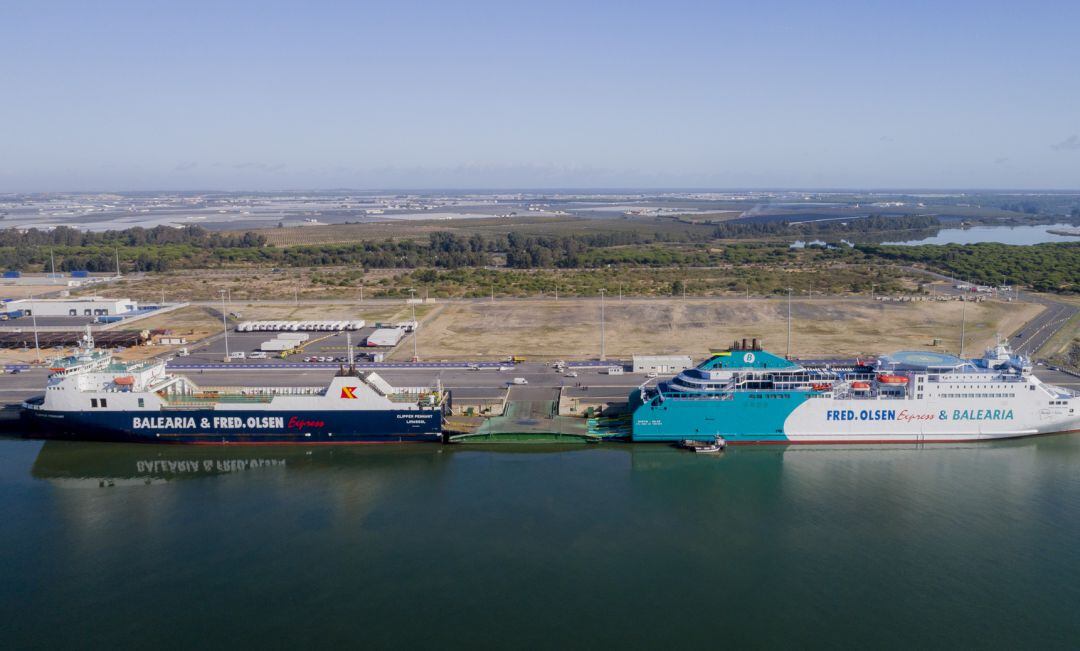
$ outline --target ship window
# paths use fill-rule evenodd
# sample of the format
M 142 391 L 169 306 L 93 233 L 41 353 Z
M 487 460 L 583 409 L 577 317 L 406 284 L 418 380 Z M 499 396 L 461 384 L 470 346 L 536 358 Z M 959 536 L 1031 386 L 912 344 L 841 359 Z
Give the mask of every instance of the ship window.
M 139 408 L 143 408 L 145 406 L 143 398 L 138 398 L 138 406 Z
M 98 406 L 98 400 L 95 398 L 91 398 L 91 407 L 93 408 L 97 408 Z
M 100 401 L 100 406 L 103 408 L 107 408 L 107 401 L 105 398 L 101 398 Z

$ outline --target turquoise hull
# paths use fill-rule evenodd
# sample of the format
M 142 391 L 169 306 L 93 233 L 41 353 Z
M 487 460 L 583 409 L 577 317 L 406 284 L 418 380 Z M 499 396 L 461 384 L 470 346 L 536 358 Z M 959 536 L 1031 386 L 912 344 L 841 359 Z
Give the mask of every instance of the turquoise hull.
M 725 399 L 701 397 L 688 398 L 666 397 L 662 400 L 653 399 L 643 404 L 639 391 L 635 391 L 630 398 L 633 416 L 632 427 L 632 441 L 647 441 L 711 440 L 719 435 L 731 442 L 781 443 L 789 440 L 784 431 L 785 421 L 796 408 L 808 399 L 809 392 L 780 391 L 765 393 L 737 392 Z

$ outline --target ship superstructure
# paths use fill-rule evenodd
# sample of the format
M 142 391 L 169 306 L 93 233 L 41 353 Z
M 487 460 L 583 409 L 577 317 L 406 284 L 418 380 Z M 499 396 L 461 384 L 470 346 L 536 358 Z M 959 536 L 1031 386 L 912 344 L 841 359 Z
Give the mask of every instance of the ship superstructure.
M 1000 343 L 978 359 L 964 359 L 946 354 L 918 351 L 901 352 L 845 367 L 807 367 L 763 350 L 757 341 L 741 341 L 670 380 L 637 388 L 630 396 L 633 441 L 710 440 L 719 435 L 734 443 L 942 442 L 1010 438 L 1080 429 L 1080 398 L 1075 392 L 1042 382 L 1032 372 L 1031 361 Z
M 163 361 L 125 362 L 117 360 L 107 351 L 95 349 L 88 332 L 83 347 L 70 356 L 52 360 L 45 395 L 23 402 L 23 416 L 31 433 L 57 438 L 193 443 L 315 443 L 441 441 L 443 410 L 449 406 L 450 395 L 440 387 L 393 387 L 376 373 L 360 373 L 354 367 L 342 368 L 325 387 L 201 387 L 185 376 L 169 373 Z

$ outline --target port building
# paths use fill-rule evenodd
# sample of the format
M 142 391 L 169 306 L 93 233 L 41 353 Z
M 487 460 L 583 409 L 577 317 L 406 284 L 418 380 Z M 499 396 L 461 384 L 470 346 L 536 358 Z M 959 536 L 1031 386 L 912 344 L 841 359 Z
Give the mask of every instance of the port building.
M 76 316 L 80 317 L 91 316 L 119 316 L 132 314 L 138 311 L 137 302 L 130 299 L 117 299 L 92 296 L 88 297 L 52 299 L 22 299 L 7 301 L 4 308 L 9 311 L 19 310 L 26 316 L 32 315 L 54 317 Z
M 633 355 L 633 373 L 644 373 L 673 374 L 693 367 L 691 356 L 665 355 Z

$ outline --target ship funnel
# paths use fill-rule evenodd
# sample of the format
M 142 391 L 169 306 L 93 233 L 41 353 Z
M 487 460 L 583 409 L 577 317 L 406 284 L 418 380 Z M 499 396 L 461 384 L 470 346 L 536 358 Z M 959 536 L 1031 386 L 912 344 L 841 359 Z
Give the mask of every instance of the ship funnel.
M 747 348 L 747 340 L 748 339 L 744 338 L 741 341 L 741 350 L 746 350 Z
M 756 351 L 760 349 L 759 346 L 758 339 L 753 337 L 752 342 L 752 349 Z

